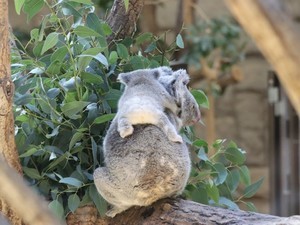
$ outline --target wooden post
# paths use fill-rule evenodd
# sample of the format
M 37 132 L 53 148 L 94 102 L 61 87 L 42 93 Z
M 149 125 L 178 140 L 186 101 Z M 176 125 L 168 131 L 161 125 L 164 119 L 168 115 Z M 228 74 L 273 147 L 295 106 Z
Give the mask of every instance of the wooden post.
M 285 1 L 273 0 L 225 0 L 230 10 L 240 23 L 254 40 L 266 58 L 272 65 L 277 72 L 280 80 L 290 100 L 299 117 L 300 115 L 300 47 L 299 43 L 300 37 L 299 30 L 292 21 L 290 17 L 284 12 L 280 6 L 280 4 L 285 4 Z

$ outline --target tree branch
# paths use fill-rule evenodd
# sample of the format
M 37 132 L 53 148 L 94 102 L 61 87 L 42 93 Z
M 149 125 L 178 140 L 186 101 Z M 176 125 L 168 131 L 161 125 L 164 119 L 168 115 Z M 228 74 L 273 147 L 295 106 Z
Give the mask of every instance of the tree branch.
M 124 0 L 115 0 L 112 7 L 111 11 L 107 19 L 107 23 L 109 24 L 112 29 L 113 33 L 107 38 L 108 42 L 112 42 L 110 41 L 115 40 L 123 39 L 126 37 L 131 36 L 133 35 L 136 29 L 136 24 L 141 11 L 144 5 L 144 0 L 129 0 L 128 12 L 127 10 L 127 13 L 125 8 L 124 1 Z
M 144 224 L 151 225 L 163 224 L 182 225 L 212 225 L 216 224 L 221 225 L 280 225 L 291 225 L 300 224 L 300 216 L 286 217 L 281 217 L 237 210 L 236 211 L 220 208 L 205 205 L 190 201 L 179 199 L 162 199 L 150 206 L 146 207 L 134 207 L 113 218 L 97 218 L 97 209 L 91 210 L 92 206 L 87 206 L 87 208 L 80 208 L 79 211 L 82 210 L 82 213 L 71 214 L 72 222 L 67 224 L 81 224 L 110 225 L 122 225 L 126 224 L 135 225 L 140 225 Z M 91 220 L 87 221 L 87 212 L 92 212 Z M 80 214 L 85 216 L 79 217 L 75 216 Z

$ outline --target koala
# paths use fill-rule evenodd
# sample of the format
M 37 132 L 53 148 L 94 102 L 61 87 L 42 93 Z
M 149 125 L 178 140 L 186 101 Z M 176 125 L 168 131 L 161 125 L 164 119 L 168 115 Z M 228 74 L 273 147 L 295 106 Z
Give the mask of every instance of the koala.
M 175 100 L 166 89 L 159 81 L 160 74 L 164 72 L 163 71 L 152 69 L 144 69 L 126 73 L 120 73 L 117 79 L 125 85 L 125 90 L 118 103 L 118 111 L 116 116 L 118 123 L 118 130 L 121 137 L 124 138 L 132 134 L 134 129 L 132 125 L 141 124 L 153 124 L 161 128 L 166 134 L 169 140 L 182 143 L 182 137 L 177 132 L 173 124 L 172 125 L 168 118 L 163 112 L 167 109 L 176 114 L 178 108 Z
M 105 167 L 97 168 L 94 173 L 94 181 L 98 191 L 106 201 L 114 207 L 105 214 L 111 218 L 120 213 L 133 206 L 147 206 L 162 198 L 175 196 L 181 194 L 185 187 L 189 176 L 191 165 L 189 152 L 186 144 L 174 142 L 167 138 L 166 133 L 156 125 L 150 124 L 139 124 L 135 125 L 134 131 L 129 137 L 125 138 L 120 137 L 118 130 L 118 120 L 113 120 L 104 139 L 103 147 L 103 151 L 105 162 Z M 180 107 L 181 111 L 180 117 L 171 110 L 166 110 L 166 115 L 171 122 L 178 130 L 183 126 L 199 119 L 200 113 L 195 100 L 186 87 L 185 80 L 189 78 L 185 71 L 176 71 L 171 74 L 166 73 L 161 70 L 163 74 L 161 77 L 161 82 L 177 101 L 181 103 Z
M 174 72 L 170 75 L 169 67 L 160 67 L 160 70 L 163 71 L 162 76 L 160 76 L 159 81 L 166 89 L 175 99 L 176 103 L 180 108 L 180 111 L 176 113 L 179 114 L 177 118 L 176 116 L 177 122 L 184 124 L 185 126 L 192 125 L 199 121 L 201 118 L 201 114 L 197 102 L 188 89 L 187 85 L 190 80 L 189 76 L 185 69 L 180 69 Z

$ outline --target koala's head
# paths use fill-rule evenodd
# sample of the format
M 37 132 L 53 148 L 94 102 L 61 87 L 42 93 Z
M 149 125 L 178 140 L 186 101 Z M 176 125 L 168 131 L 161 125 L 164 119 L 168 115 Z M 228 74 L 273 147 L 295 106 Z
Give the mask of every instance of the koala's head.
M 160 75 L 160 73 L 158 69 L 139 69 L 141 70 L 136 70 L 131 72 L 123 73 L 121 73 L 119 74 L 117 79 L 122 83 L 127 86 L 133 86 L 150 82 L 157 81 Z
M 190 92 L 187 86 L 190 80 L 189 76 L 185 70 L 181 69 L 170 73 L 170 71 L 165 68 L 160 71 L 164 71 L 159 78 L 159 80 L 165 87 L 169 94 L 175 97 L 177 103 L 180 107 L 180 111 L 178 116 L 182 121 L 182 125 L 191 125 L 199 121 L 201 118 L 200 110 L 196 101 L 192 94 Z

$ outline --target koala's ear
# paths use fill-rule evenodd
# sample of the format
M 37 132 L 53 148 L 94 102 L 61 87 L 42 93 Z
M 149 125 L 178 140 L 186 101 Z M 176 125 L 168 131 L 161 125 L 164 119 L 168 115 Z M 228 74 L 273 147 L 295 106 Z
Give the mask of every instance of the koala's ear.
M 124 84 L 128 84 L 130 80 L 130 73 L 120 73 L 118 76 L 117 80 L 122 83 Z
M 181 69 L 179 70 L 177 70 L 176 73 L 176 77 L 177 81 L 181 82 L 182 84 L 186 85 L 188 84 L 190 80 L 189 76 L 186 71 L 187 70 Z

